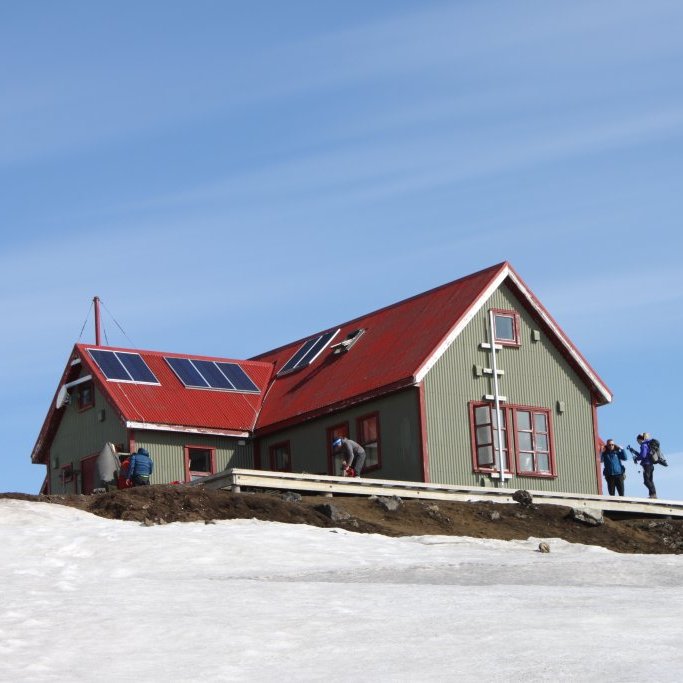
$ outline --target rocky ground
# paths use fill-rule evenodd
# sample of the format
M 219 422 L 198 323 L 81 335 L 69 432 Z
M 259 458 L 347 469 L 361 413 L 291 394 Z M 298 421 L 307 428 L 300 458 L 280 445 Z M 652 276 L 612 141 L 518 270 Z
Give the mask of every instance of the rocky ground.
M 611 519 L 606 517 L 600 522 L 576 519 L 570 508 L 550 505 L 537 505 L 528 500 L 515 503 L 429 501 L 405 499 L 350 496 L 302 496 L 289 492 L 250 492 L 236 493 L 193 486 L 158 485 L 91 495 L 54 495 L 44 496 L 14 493 L 0 494 L 0 498 L 11 498 L 72 506 L 106 518 L 138 521 L 147 525 L 197 521 L 208 523 L 223 519 L 247 518 L 324 527 L 338 527 L 361 533 L 376 533 L 394 536 L 436 534 L 498 539 L 561 538 L 570 542 L 601 546 L 618 552 L 633 553 L 683 553 L 683 519 L 647 518 Z

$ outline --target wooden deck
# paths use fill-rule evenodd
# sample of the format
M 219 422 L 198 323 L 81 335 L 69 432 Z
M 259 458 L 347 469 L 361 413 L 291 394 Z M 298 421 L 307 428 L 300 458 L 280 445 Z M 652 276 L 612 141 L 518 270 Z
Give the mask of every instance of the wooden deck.
M 211 488 L 227 489 L 238 492 L 243 488 L 256 489 L 280 489 L 310 494 L 327 495 L 395 496 L 427 500 L 478 501 L 489 501 L 501 503 L 513 503 L 512 496 L 516 489 L 506 488 L 455 486 L 402 481 L 365 478 L 351 478 L 301 473 L 292 473 L 242 469 L 230 469 L 198 480 L 193 483 Z M 683 501 L 665 500 L 630 497 L 617 497 L 528 490 L 536 503 L 601 510 L 606 513 L 618 513 L 645 516 L 683 517 Z

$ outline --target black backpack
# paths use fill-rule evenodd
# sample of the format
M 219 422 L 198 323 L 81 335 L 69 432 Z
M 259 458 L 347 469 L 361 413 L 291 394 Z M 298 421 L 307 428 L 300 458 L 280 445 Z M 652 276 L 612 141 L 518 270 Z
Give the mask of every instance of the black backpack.
M 660 444 L 658 440 L 653 438 L 649 441 L 648 445 L 649 451 L 649 457 L 653 464 L 660 464 L 664 466 L 669 466 L 661 451 Z

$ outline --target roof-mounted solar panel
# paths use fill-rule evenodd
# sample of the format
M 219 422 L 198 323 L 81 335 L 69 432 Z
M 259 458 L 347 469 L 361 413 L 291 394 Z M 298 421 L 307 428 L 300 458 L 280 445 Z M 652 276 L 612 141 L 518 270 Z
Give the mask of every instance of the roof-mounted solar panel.
M 165 357 L 166 361 L 184 385 L 189 388 L 204 388 L 251 393 L 259 393 L 259 389 L 242 368 L 236 363 L 221 362 L 187 358 Z
M 259 392 L 259 389 L 246 373 L 241 366 L 234 363 L 215 362 L 226 377 L 233 385 L 236 390 L 248 392 Z
M 123 352 L 117 352 L 100 349 L 87 349 L 88 353 L 108 380 L 113 381 L 160 384 L 139 353 Z
M 174 358 L 166 357 L 165 359 L 183 384 L 187 387 L 209 388 L 209 384 L 188 358 Z
M 327 332 L 307 340 L 287 362 L 278 373 L 280 375 L 285 374 L 306 366 L 314 361 L 326 347 L 339 331 L 339 329 Z

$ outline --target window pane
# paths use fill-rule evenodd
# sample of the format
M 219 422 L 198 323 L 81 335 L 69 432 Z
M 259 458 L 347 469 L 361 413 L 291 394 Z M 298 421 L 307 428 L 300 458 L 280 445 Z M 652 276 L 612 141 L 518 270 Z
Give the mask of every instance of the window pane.
M 277 446 L 270 449 L 271 469 L 277 471 L 289 471 L 290 469 L 291 458 L 290 457 L 289 446 L 285 445 L 281 446 Z
M 477 427 L 476 434 L 476 440 L 479 445 L 492 444 L 492 434 L 490 426 L 483 426 L 481 427 Z
M 479 406 L 475 408 L 475 424 L 479 425 L 484 424 L 490 423 L 490 411 L 488 406 Z
M 547 452 L 549 450 L 548 445 L 548 438 L 546 434 L 536 434 L 536 449 L 539 451 L 543 451 Z
M 539 471 L 550 472 L 550 460 L 548 454 L 537 454 L 538 469 Z
M 189 454 L 189 470 L 195 472 L 204 472 L 211 473 L 211 455 L 209 450 L 190 449 Z
M 361 444 L 365 443 L 376 442 L 378 439 L 378 418 L 375 416 L 361 420 L 360 426 L 360 434 Z
M 547 433 L 548 429 L 547 428 L 547 416 L 543 413 L 535 413 L 534 415 L 535 431 L 540 432 Z
M 517 411 L 516 415 L 517 425 L 518 428 L 524 430 L 531 430 L 531 413 L 527 411 Z
M 364 466 L 365 468 L 379 464 L 378 453 L 378 449 L 377 442 L 373 444 L 367 444 L 363 447 L 366 453 L 366 460 Z
M 519 444 L 519 449 L 523 451 L 532 451 L 532 437 L 531 433 L 527 432 L 519 432 L 518 436 Z
M 479 465 L 492 465 L 494 461 L 493 450 L 491 446 L 484 446 L 478 448 L 478 459 Z
M 495 327 L 495 336 L 497 340 L 508 341 L 515 341 L 515 334 L 514 319 L 510 316 L 498 315 L 494 315 Z
M 498 414 L 496 410 L 492 408 L 491 413 L 493 428 L 497 428 L 498 424 Z M 506 422 L 505 411 L 501 408 L 500 413 L 502 422 L 503 430 L 505 430 Z
M 521 453 L 520 456 L 520 470 L 526 472 L 533 471 L 533 455 L 530 453 Z

